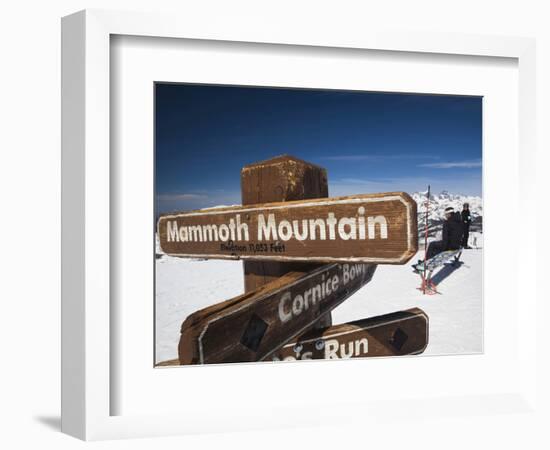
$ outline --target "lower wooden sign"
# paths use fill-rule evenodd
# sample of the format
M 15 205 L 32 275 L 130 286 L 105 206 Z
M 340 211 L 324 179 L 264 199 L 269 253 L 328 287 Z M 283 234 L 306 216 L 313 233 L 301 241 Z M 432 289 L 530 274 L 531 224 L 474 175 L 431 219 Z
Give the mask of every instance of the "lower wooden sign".
M 199 364 L 260 361 L 266 359 L 285 344 L 302 333 L 372 279 L 376 266 L 371 264 L 335 264 L 324 265 L 308 273 L 291 272 L 253 291 L 193 313 L 183 322 L 178 350 L 180 364 Z
M 392 313 L 317 330 L 313 330 L 305 334 L 298 339 L 285 345 L 271 356 L 274 361 L 284 360 L 337 359 L 363 357 L 392 356 L 422 353 L 428 345 L 429 319 L 425 312 L 418 308 L 413 308 L 406 310 Z

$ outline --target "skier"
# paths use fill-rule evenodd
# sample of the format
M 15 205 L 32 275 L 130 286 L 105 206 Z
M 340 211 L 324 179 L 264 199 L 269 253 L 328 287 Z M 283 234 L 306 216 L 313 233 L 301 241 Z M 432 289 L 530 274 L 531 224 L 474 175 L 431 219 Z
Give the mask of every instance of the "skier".
M 471 216 L 468 203 L 463 203 L 463 209 L 461 213 L 461 218 L 463 226 L 463 232 L 462 247 L 466 249 L 472 249 L 468 244 L 470 224 L 471 224 Z
M 437 254 L 447 250 L 456 250 L 460 248 L 463 240 L 463 226 L 461 222 L 460 214 L 454 212 L 453 207 L 447 207 L 445 210 L 445 220 L 443 224 L 442 235 L 442 239 L 439 241 L 434 241 L 429 244 L 426 255 L 426 260 L 428 260 Z

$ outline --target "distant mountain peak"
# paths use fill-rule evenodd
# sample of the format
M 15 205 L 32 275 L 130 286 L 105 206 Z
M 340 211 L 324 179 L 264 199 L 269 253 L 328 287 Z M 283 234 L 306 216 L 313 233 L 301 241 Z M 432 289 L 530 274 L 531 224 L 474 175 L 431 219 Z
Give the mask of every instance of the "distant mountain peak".
M 457 211 L 462 211 L 463 203 L 469 203 L 469 207 L 473 223 L 475 229 L 480 230 L 482 226 L 483 208 L 482 198 L 478 196 L 471 196 L 451 193 L 446 190 L 444 190 L 439 193 L 430 195 L 429 209 L 429 221 L 430 235 L 440 230 L 444 219 L 445 208 L 452 207 Z M 423 229 L 425 219 L 426 207 L 426 200 L 427 192 L 416 192 L 411 195 L 417 203 L 417 208 L 419 228 L 419 234 Z

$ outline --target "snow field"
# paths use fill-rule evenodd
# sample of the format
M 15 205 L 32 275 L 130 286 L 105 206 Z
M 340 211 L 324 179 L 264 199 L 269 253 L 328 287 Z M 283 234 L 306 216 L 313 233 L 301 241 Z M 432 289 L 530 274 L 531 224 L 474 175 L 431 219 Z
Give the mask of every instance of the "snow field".
M 420 277 L 412 271 L 410 265 L 423 257 L 422 250 L 408 263 L 401 266 L 379 265 L 371 282 L 362 288 L 332 312 L 333 323 L 338 324 L 419 306 L 428 314 L 430 321 L 430 337 L 428 346 L 423 355 L 461 354 L 482 352 L 482 249 L 464 250 L 461 258 L 462 264 L 456 269 L 445 266 L 433 276 L 441 295 L 424 295 L 416 288 L 420 286 Z M 187 316 L 199 309 L 228 299 L 243 293 L 243 279 L 242 262 L 218 260 L 190 260 L 162 255 L 156 262 L 156 307 L 155 311 L 156 339 L 156 362 L 177 358 L 177 348 L 181 324 Z

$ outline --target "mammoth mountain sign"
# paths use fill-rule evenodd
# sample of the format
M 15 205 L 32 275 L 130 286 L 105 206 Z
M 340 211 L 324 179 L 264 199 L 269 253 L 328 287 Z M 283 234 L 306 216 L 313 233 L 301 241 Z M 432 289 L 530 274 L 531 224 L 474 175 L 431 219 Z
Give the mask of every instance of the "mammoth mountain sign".
M 326 262 L 356 262 L 388 264 L 404 264 L 417 252 L 417 220 L 416 203 L 407 193 L 395 192 L 380 194 L 368 194 L 334 198 L 261 204 L 236 207 L 208 209 L 160 216 L 158 223 L 158 231 L 161 249 L 167 254 L 175 256 L 232 259 Z

